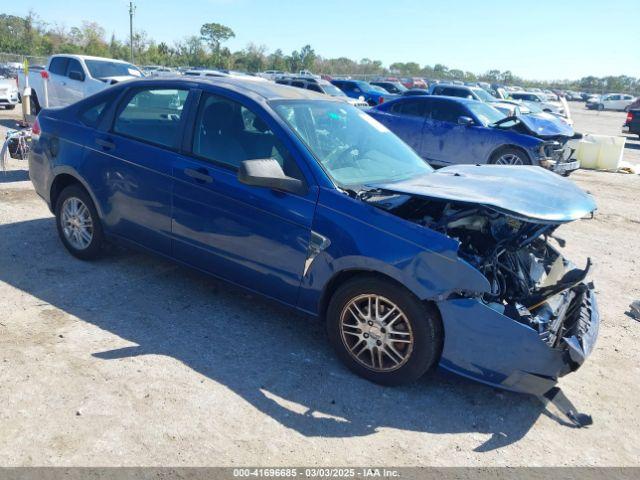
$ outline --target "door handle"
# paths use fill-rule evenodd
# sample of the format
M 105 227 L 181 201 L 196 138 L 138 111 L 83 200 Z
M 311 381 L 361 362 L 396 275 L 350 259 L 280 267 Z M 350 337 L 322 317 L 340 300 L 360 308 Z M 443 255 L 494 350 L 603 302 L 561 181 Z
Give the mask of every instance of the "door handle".
M 111 150 L 115 149 L 115 143 L 109 140 L 98 138 L 96 138 L 95 141 L 96 144 L 102 147 L 106 150 Z
M 192 169 L 188 168 L 183 171 L 189 177 L 193 178 L 199 182 L 206 183 L 212 183 L 214 178 L 209 175 L 205 168 L 197 169 Z

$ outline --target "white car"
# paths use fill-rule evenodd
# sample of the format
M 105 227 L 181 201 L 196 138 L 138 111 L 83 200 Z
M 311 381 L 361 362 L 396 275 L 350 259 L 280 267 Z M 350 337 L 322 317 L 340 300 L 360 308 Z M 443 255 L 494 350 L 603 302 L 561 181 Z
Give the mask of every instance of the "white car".
M 255 76 L 251 75 L 241 72 L 229 70 L 201 69 L 193 69 L 185 71 L 183 75 L 187 77 L 191 76 L 202 77 L 212 77 L 235 78 L 241 78 L 245 80 L 251 80 L 261 82 L 268 81 L 264 78 L 259 76 Z
M 40 108 L 67 106 L 119 82 L 136 78 L 143 77 L 142 73 L 136 66 L 124 61 L 99 57 L 61 54 L 50 57 L 47 67 L 43 70 L 39 69 L 30 70 L 28 74 L 29 85 L 31 89 L 32 113 L 37 113 Z M 18 84 L 21 92 L 27 87 L 24 73 L 18 72 Z M 43 81 L 47 81 L 47 95 L 45 96 Z M 42 77 L 42 71 L 46 72 L 47 80 Z
M 532 91 L 511 92 L 510 95 L 512 99 L 522 101 L 537 103 L 543 111 L 551 113 L 557 113 L 564 116 L 569 116 L 565 109 L 565 105 L 558 101 L 551 101 L 544 92 L 537 92 L 532 90 Z
M 587 102 L 586 106 L 590 109 L 603 110 L 613 110 L 626 111 L 627 107 L 633 103 L 635 99 L 633 96 L 627 94 L 615 93 L 611 93 L 595 98 L 590 98 Z
M 0 79 L 0 107 L 11 110 L 15 108 L 15 106 L 19 101 L 18 88 L 14 79 Z
M 259 73 L 258 76 L 273 81 L 286 75 L 286 72 L 279 70 L 266 70 L 266 71 Z

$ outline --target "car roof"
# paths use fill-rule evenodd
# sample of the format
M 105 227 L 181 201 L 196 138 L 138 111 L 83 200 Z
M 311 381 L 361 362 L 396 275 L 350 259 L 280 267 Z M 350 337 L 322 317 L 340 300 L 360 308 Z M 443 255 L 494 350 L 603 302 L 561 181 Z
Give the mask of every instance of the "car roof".
M 162 78 L 154 79 L 138 79 L 124 82 L 120 85 L 127 87 L 134 85 L 138 86 L 160 84 L 164 86 L 169 85 L 177 85 L 189 86 L 192 88 L 211 86 L 221 87 L 230 91 L 245 95 L 257 100 L 267 101 L 282 100 L 302 100 L 309 99 L 331 101 L 338 101 L 329 96 L 308 90 L 267 81 L 261 82 L 256 81 L 252 78 L 246 79 L 239 77 L 197 77 L 180 77 L 173 79 Z
M 418 98 L 438 100 L 441 99 L 448 100 L 452 100 L 458 103 L 463 104 L 473 104 L 484 103 L 477 100 L 460 97 L 441 95 L 428 95 L 404 95 L 383 104 L 384 105 L 389 103 L 398 101 L 402 99 L 420 99 Z
M 72 58 L 80 60 L 95 60 L 114 63 L 128 64 L 130 63 L 122 60 L 102 57 L 85 55 L 73 54 L 55 54 L 50 57 L 55 57 Z

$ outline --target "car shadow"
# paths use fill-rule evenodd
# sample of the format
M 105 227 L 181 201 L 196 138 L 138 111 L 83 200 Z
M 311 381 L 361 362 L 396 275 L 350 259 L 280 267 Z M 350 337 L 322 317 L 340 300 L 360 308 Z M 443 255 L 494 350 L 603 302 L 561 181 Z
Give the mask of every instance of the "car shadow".
M 25 181 L 29 180 L 29 174 L 28 170 L 12 170 L 2 171 L 0 168 L 0 184 L 5 183 L 11 183 L 16 182 Z
M 100 261 L 89 263 L 76 260 L 65 251 L 56 236 L 54 219 L 45 218 L 0 226 L 0 280 L 67 313 L 137 345 L 109 351 L 93 351 L 87 346 L 86 354 L 107 362 L 145 355 L 162 355 L 176 359 L 193 370 L 227 387 L 254 407 L 286 427 L 308 437 L 353 437 L 371 435 L 382 427 L 435 434 L 479 433 L 491 436 L 473 450 L 479 452 L 489 451 L 520 441 L 543 413 L 567 426 L 536 398 L 497 390 L 438 370 L 412 385 L 392 388 L 378 386 L 353 375 L 339 363 L 326 341 L 324 329 L 320 322 L 204 275 L 152 256 L 115 247 Z
M 4 127 L 8 129 L 12 129 L 19 130 L 20 128 L 18 124 L 18 120 L 14 118 L 0 118 L 0 126 Z

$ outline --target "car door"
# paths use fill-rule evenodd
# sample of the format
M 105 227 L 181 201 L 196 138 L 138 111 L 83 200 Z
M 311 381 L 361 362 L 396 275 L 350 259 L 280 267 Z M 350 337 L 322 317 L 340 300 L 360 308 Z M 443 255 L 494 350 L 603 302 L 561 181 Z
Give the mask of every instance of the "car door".
M 185 143 L 185 154 L 175 157 L 172 170 L 173 182 L 173 211 L 172 215 L 173 255 L 179 260 L 215 275 L 289 304 L 295 304 L 306 258 L 318 190 L 301 171 L 300 162 L 292 153 L 290 139 L 274 133 L 279 128 L 260 106 L 241 103 L 240 99 L 212 93 L 203 93 L 197 110 L 188 124 L 193 126 L 193 132 Z M 262 158 L 276 158 L 287 175 L 301 179 L 308 185 L 307 193 L 301 195 L 241 184 L 236 176 L 241 161 Z
M 69 57 L 52 57 L 50 61 L 48 70 L 49 76 L 48 80 L 42 80 L 48 82 L 47 85 L 48 107 L 57 107 L 62 105 L 60 98 L 62 94 L 63 87 L 66 85 L 67 77 L 67 70 L 69 61 Z M 44 98 L 39 98 L 42 107 L 45 107 L 45 102 Z
M 611 109 L 613 110 L 618 109 L 618 105 L 620 97 L 619 95 L 608 95 L 603 98 L 602 103 L 603 104 L 605 109 Z
M 454 163 L 469 163 L 467 150 L 470 145 L 461 135 L 466 132 L 466 127 L 458 124 L 458 118 L 462 116 L 469 116 L 468 112 L 456 101 L 440 97 L 431 98 L 431 113 L 425 124 L 424 143 L 424 149 L 430 161 L 439 165 L 448 165 Z
M 423 131 L 425 120 L 426 102 L 424 98 L 420 97 L 407 97 L 394 102 L 389 111 L 374 116 L 379 119 L 392 131 L 424 158 L 422 148 L 422 143 Z
M 90 184 L 100 204 L 104 226 L 107 232 L 166 255 L 171 254 L 171 212 L 172 162 L 179 147 L 184 126 L 184 114 L 189 92 L 187 88 L 156 84 L 152 86 L 131 88 L 125 91 L 113 113 L 103 118 L 99 128 L 93 132 L 85 147 L 86 154 L 82 174 Z
M 62 85 L 59 94 L 59 99 L 62 105 L 68 105 L 76 102 L 84 98 L 84 85 L 86 78 L 84 70 L 79 60 L 73 58 L 69 58 L 66 74 L 66 79 Z

